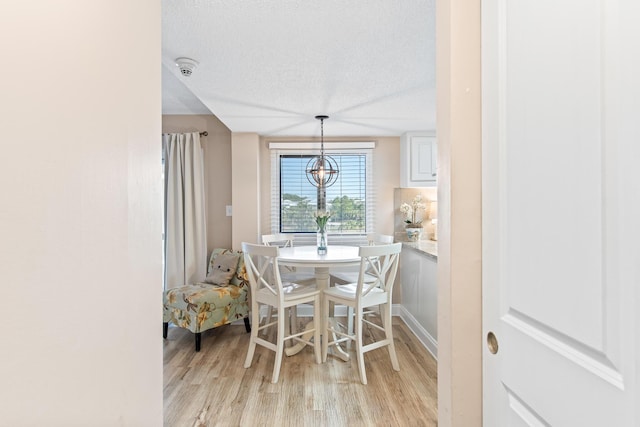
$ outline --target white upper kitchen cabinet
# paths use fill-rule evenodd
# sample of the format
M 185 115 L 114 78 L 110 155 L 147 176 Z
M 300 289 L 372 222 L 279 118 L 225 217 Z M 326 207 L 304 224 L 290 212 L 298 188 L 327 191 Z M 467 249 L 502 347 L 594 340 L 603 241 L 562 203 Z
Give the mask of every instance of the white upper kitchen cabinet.
M 407 132 L 401 136 L 401 160 L 400 173 L 401 171 L 400 184 L 401 187 L 435 187 L 437 182 L 437 146 L 435 134 L 433 132 L 421 131 L 419 132 Z

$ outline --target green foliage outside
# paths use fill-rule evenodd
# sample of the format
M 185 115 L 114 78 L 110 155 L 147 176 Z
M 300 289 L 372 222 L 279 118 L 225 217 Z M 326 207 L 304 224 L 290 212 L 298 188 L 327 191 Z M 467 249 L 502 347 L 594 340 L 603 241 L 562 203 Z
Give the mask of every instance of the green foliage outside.
M 365 233 L 365 204 L 363 200 L 358 199 L 354 199 L 344 195 L 327 202 L 327 210 L 331 212 L 331 217 L 329 220 L 327 228 L 329 232 L 352 233 Z M 282 198 L 281 227 L 283 232 L 316 232 L 316 227 L 315 220 L 316 204 L 311 202 L 308 198 L 292 194 L 283 194 Z

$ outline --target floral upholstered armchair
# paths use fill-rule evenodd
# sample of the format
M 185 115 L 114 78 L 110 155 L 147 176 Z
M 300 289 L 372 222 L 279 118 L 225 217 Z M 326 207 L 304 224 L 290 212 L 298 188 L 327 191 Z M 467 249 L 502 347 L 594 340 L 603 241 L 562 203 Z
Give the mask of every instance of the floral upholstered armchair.
M 163 294 L 163 337 L 167 338 L 169 321 L 177 326 L 188 329 L 195 334 L 195 349 L 199 352 L 201 344 L 201 332 L 230 323 L 243 317 L 247 332 L 250 332 L 249 316 L 249 285 L 242 253 L 224 249 L 214 249 L 210 256 L 206 281 L 166 290 Z

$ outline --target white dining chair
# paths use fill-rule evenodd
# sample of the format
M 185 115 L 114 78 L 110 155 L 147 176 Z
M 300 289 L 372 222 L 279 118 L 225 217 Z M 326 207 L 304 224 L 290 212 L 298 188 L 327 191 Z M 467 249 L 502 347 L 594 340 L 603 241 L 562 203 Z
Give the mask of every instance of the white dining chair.
M 356 282 L 358 278 L 358 271 L 354 270 L 350 271 L 346 270 L 344 271 L 336 271 L 330 274 L 331 285 L 338 285 Z M 367 233 L 367 243 L 369 246 L 385 244 L 392 244 L 394 240 L 394 236 L 375 233 Z M 375 277 L 367 273 L 365 277 L 367 281 L 375 280 Z
M 293 247 L 294 234 L 286 233 L 279 233 L 277 234 L 270 234 L 262 235 L 262 243 L 269 246 L 288 247 Z
M 357 282 L 337 286 L 324 290 L 324 300 L 323 309 L 327 320 L 323 328 L 324 332 L 323 349 L 323 361 L 326 361 L 329 347 L 347 341 L 355 342 L 357 360 L 361 382 L 367 384 L 364 360 L 364 353 L 387 345 L 393 369 L 399 371 L 399 365 L 395 350 L 392 331 L 391 314 L 393 286 L 397 272 L 402 243 L 395 244 L 366 246 L 359 247 L 359 253 L 361 260 Z M 330 303 L 344 305 L 353 308 L 355 313 L 355 331 L 352 333 L 348 331 L 344 332 L 338 328 L 330 325 L 329 318 Z M 384 337 L 379 340 L 363 345 L 363 328 L 364 324 L 384 332 Z M 371 320 L 363 316 L 366 308 L 379 305 L 381 325 L 376 324 Z M 365 278 L 367 274 L 375 276 L 375 280 L 371 282 L 366 282 Z M 327 338 L 334 335 L 338 338 L 332 340 Z
M 316 281 L 314 271 L 309 272 L 301 271 L 295 267 L 285 266 L 280 266 L 280 273 L 282 281 L 286 287 L 286 283 L 308 284 L 312 284 Z M 272 246 L 276 246 L 280 248 L 293 247 L 295 235 L 290 233 L 279 233 L 273 234 L 261 235 L 263 245 Z M 287 316 L 289 323 L 289 328 L 293 331 L 298 330 L 298 324 L 297 309 L 295 306 L 287 310 Z M 273 307 L 268 307 L 265 316 L 265 323 L 270 323 L 273 315 Z M 266 336 L 267 331 L 263 332 Z
M 315 276 L 313 271 L 308 272 L 300 271 L 294 267 L 282 266 L 280 270 L 282 281 L 284 282 L 307 283 L 311 283 L 315 282 Z M 276 234 L 269 234 L 260 236 L 264 245 L 271 246 L 276 246 L 281 248 L 288 247 L 293 247 L 295 238 L 294 234 L 286 233 L 280 233 Z
M 359 273 L 356 269 L 352 269 L 340 271 L 341 270 L 335 271 L 330 274 L 330 281 L 332 286 L 357 282 Z M 383 244 L 392 244 L 394 240 L 394 236 L 377 233 L 367 233 L 367 244 L 371 246 Z M 347 329 L 349 332 L 353 332 L 353 309 L 347 307 Z M 370 282 L 375 281 L 375 276 L 371 274 L 367 271 L 365 274 L 365 282 Z M 350 341 L 346 346 L 350 349 Z
M 253 326 L 251 333 L 249 346 L 244 364 L 245 368 L 251 367 L 256 345 L 264 346 L 276 353 L 271 383 L 277 383 L 282 361 L 285 341 L 290 340 L 301 342 L 314 348 L 316 363 L 321 363 L 320 323 L 318 314 L 320 307 L 320 292 L 315 285 L 301 285 L 293 283 L 283 286 L 279 270 L 278 261 L 279 248 L 274 246 L 259 245 L 243 242 L 242 247 L 251 293 L 251 313 Z M 260 304 L 275 308 L 282 314 L 286 309 L 303 303 L 308 304 L 313 304 L 315 312 L 313 323 L 313 342 L 304 340 L 300 337 L 307 331 L 285 334 L 285 320 L 283 316 L 278 316 L 276 321 L 259 326 L 259 316 Z M 259 337 L 258 332 L 275 324 L 277 327 L 277 331 L 275 343 Z

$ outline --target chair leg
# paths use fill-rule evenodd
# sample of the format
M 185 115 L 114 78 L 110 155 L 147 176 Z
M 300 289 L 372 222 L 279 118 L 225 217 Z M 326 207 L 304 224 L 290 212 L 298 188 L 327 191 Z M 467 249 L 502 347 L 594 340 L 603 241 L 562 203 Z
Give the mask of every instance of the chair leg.
M 322 363 L 326 362 L 328 353 L 329 335 L 330 335 L 329 326 L 329 311 L 330 301 L 325 296 L 321 309 L 324 314 L 324 321 L 321 326 L 322 334 Z
M 391 360 L 393 369 L 396 371 L 400 370 L 399 364 L 395 348 L 393 337 L 392 327 L 391 312 L 390 308 L 388 304 L 380 305 L 381 317 L 384 323 L 385 334 L 385 338 L 388 342 L 388 350 Z
M 256 341 L 259 329 L 256 325 L 259 325 L 259 307 L 254 307 L 251 311 L 252 322 L 254 326 L 251 332 L 250 341 L 245 360 L 244 367 L 247 368 L 251 367 L 253 357 L 255 350 L 256 345 Z
M 347 306 L 347 333 L 349 334 L 353 334 L 354 328 L 354 311 L 353 307 L 349 306 Z M 348 350 L 350 350 L 352 341 L 348 340 L 346 344 L 347 351 Z
M 284 332 L 285 330 L 287 335 L 291 335 L 292 333 L 292 329 L 290 316 L 291 312 L 290 308 L 285 308 L 287 309 L 282 308 L 284 309 L 278 309 L 278 326 L 281 319 L 280 316 L 280 311 L 282 311 L 283 317 L 282 316 L 282 320 L 284 323 Z M 283 345 L 286 344 L 290 346 L 294 345 L 294 344 L 293 340 L 289 340 L 288 344 L 283 342 Z
M 163 322 L 163 338 L 166 339 L 168 335 L 168 322 Z
M 195 351 L 198 352 L 200 351 L 201 345 L 201 333 L 195 333 Z
M 315 311 L 313 320 L 314 324 L 314 351 L 316 359 L 316 363 L 320 364 L 322 360 L 321 348 L 323 344 L 322 343 L 321 335 L 320 331 L 322 326 L 320 320 L 320 297 L 321 296 L 317 295 L 314 301 L 314 311 Z
M 280 316 L 280 312 L 278 316 L 277 327 L 277 332 L 276 351 L 274 364 L 274 368 L 272 378 L 272 383 L 277 383 L 279 378 L 279 374 L 283 357 L 284 344 L 285 328 L 285 318 Z
M 267 306 L 267 312 L 265 316 L 265 325 L 271 322 L 272 317 L 273 313 L 273 307 L 269 306 Z M 269 329 L 270 328 L 265 328 L 263 334 L 263 336 L 267 336 Z
M 246 332 L 249 333 L 251 332 L 251 327 L 248 315 L 247 317 L 244 318 L 244 321 Z
M 298 330 L 298 321 L 297 310 L 297 306 L 293 306 L 289 308 L 289 328 L 290 334 L 295 334 Z
M 363 339 L 362 335 L 363 331 L 363 324 L 362 317 L 363 319 L 362 307 L 358 307 L 355 311 L 355 326 L 356 350 L 357 362 L 359 369 L 360 377 L 362 384 L 366 385 L 367 381 L 364 363 L 363 343 Z

